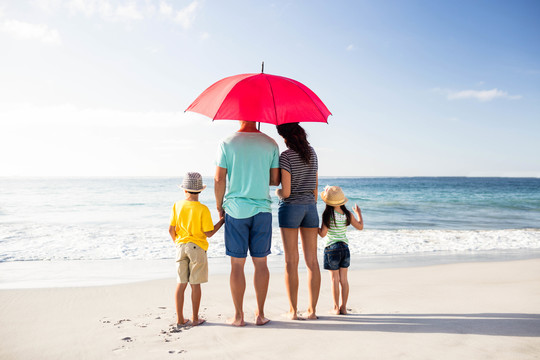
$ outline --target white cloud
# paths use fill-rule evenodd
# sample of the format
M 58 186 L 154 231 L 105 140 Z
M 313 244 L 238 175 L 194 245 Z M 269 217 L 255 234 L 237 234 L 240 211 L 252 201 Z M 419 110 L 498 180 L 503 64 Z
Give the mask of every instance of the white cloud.
M 61 44 L 61 41 L 59 33 L 56 29 L 52 29 L 47 26 L 48 25 L 27 23 L 15 20 L 8 20 L 0 24 L 0 30 L 20 39 L 25 39 L 38 40 L 47 44 L 57 45 Z
M 351 45 L 348 45 L 346 49 L 347 51 L 351 51 L 355 48 L 353 44 L 349 44 Z
M 201 39 L 204 40 L 208 39 L 210 36 L 211 35 L 207 32 L 203 32 L 201 35 Z
M 196 12 L 200 5 L 199 0 L 194 0 L 182 9 L 176 11 L 173 7 L 175 3 L 171 3 L 165 0 L 146 0 L 142 1 L 130 0 L 119 1 L 107 0 L 33 0 L 33 4 L 42 10 L 48 12 L 52 12 L 61 9 L 67 10 L 73 15 L 83 15 L 89 18 L 98 17 L 107 21 L 135 21 L 154 16 L 158 13 L 179 24 L 185 29 L 190 28 L 195 20 Z
M 70 0 L 63 4 L 72 14 L 82 14 L 88 17 L 98 16 L 105 20 L 112 21 L 121 21 L 140 20 L 144 18 L 144 11 L 140 9 L 135 2 L 126 2 L 116 5 L 108 0 Z M 154 10 L 152 6 L 147 6 L 146 11 L 150 13 Z
M 195 18 L 195 12 L 198 7 L 199 6 L 198 1 L 194 1 L 181 10 L 176 12 L 175 21 L 177 22 L 185 29 L 186 29 L 190 28 Z
M 33 3 L 40 9 L 46 12 L 50 13 L 56 10 L 61 4 L 62 0 L 34 0 Z
M 164 1 L 161 1 L 160 4 L 160 13 L 167 16 L 171 16 L 173 13 L 173 8 L 169 4 Z
M 497 98 L 514 99 L 519 99 L 523 96 L 519 95 L 511 95 L 504 91 L 495 88 L 490 90 L 473 90 L 451 91 L 448 92 L 447 97 L 449 100 L 466 99 L 475 99 L 484 102 L 491 101 Z
M 116 10 L 116 14 L 119 18 L 129 20 L 138 20 L 143 19 L 143 17 L 142 13 L 138 10 L 136 5 L 133 3 L 129 3 L 131 4 L 123 5 L 119 5 Z

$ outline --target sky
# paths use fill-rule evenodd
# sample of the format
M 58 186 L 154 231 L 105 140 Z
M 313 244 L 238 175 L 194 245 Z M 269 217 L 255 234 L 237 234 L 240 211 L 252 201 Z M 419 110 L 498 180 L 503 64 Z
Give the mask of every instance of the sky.
M 117 0 L 0 0 L 0 176 L 181 176 L 188 171 L 197 171 L 208 177 L 214 174 L 218 141 L 239 128 L 236 121 L 213 121 L 201 115 L 184 111 L 199 94 L 220 78 L 243 73 L 259 73 L 264 60 L 266 73 L 288 77 L 300 81 L 314 91 L 332 112 L 327 123 L 303 123 L 319 158 L 319 176 L 540 176 L 540 1 L 447 1 L 383 0 L 379 1 Z M 272 125 L 262 124 L 261 130 L 274 138 L 282 151 L 286 147 Z

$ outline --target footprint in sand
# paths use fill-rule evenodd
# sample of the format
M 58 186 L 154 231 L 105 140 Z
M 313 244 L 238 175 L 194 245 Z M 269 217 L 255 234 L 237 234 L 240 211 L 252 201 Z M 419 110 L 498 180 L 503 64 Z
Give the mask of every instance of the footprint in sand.
M 120 320 L 119 320 L 113 325 L 116 326 L 120 325 L 125 322 L 129 322 L 132 320 L 128 319 L 122 319 Z

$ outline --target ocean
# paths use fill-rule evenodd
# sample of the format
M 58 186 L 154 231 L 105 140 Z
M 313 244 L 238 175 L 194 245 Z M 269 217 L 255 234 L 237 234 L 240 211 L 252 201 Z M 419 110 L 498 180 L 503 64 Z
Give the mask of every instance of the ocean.
M 349 200 L 347 204 L 350 209 L 356 202 L 362 210 L 365 226 L 362 232 L 350 227 L 348 231 L 352 256 L 400 256 L 430 254 L 456 255 L 497 251 L 539 252 L 540 248 L 540 178 L 468 178 L 464 177 L 368 178 L 320 177 L 319 192 L 327 185 L 341 186 Z M 173 243 L 168 233 L 168 223 L 172 204 L 184 195 L 177 186 L 182 180 L 178 178 L 150 178 L 0 178 L 0 265 L 28 262 L 49 262 L 98 261 L 102 263 L 113 260 L 136 260 L 145 261 L 173 259 L 175 254 Z M 271 187 L 274 221 L 272 256 L 278 256 L 283 254 L 277 219 L 278 200 L 274 194 L 275 187 Z M 208 257 L 213 258 L 225 258 L 223 229 L 210 239 Z M 213 179 L 207 177 L 203 180 L 208 186 L 199 199 L 210 208 L 214 221 L 218 220 L 213 192 Z M 319 201 L 318 208 L 321 215 L 325 204 Z M 319 250 L 324 249 L 324 240 L 319 238 Z M 10 280 L 0 274 L 0 283 Z

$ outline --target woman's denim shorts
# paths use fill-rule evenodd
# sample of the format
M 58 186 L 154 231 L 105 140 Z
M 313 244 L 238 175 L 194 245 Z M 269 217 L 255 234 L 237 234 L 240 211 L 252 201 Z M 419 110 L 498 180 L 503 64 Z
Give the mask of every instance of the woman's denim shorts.
M 339 270 L 339 268 L 348 268 L 350 265 L 350 253 L 349 248 L 347 244 L 343 242 L 338 242 L 327 246 L 324 250 L 324 269 L 329 270 Z
M 319 219 L 316 203 L 304 204 L 300 204 L 288 203 L 281 201 L 278 210 L 278 219 L 280 228 L 319 228 Z

